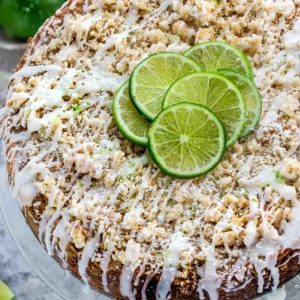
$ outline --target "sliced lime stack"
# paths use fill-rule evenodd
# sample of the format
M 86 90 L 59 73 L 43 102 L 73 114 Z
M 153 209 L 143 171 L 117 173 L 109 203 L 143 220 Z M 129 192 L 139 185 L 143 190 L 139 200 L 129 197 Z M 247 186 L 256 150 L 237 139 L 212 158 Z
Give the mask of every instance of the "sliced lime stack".
M 200 72 L 196 73 L 190 74 L 179 79 L 170 87 L 165 96 L 163 106 L 164 109 L 172 105 L 183 102 L 187 102 L 194 103 L 206 106 L 213 111 L 223 124 L 226 130 L 228 139 L 227 143 L 227 147 L 231 146 L 239 137 L 244 127 L 246 120 L 246 108 L 244 99 L 238 88 L 229 80 L 223 76 L 213 73 Z
M 236 47 L 223 42 L 217 41 L 208 42 L 199 44 L 187 50 L 184 54 L 198 63 L 202 71 L 214 72 L 220 69 L 229 69 L 237 71 L 251 78 L 253 77 L 252 69 L 249 61 L 246 55 Z
M 250 79 L 244 75 L 235 71 L 229 70 L 219 70 L 218 73 L 224 76 L 233 82 L 238 88 L 244 97 L 247 111 L 248 114 L 246 123 L 240 137 L 244 137 L 254 130 L 258 123 L 259 122 L 262 110 L 262 99 L 259 91 L 254 82 Z
M 142 146 L 146 147 L 148 143 L 148 132 L 150 124 L 137 112 L 129 97 L 128 82 L 125 82 L 119 89 L 114 99 L 113 106 L 113 112 L 114 118 L 119 129 L 123 136 L 133 143 Z
M 0 281 L 0 299 L 3 300 L 10 300 L 14 298 L 14 294 L 13 293 L 7 285 L 2 281 Z
M 225 150 L 226 142 L 226 134 L 223 125 L 219 120 L 209 109 L 197 104 L 187 103 L 182 103 L 171 106 L 160 113 L 151 125 L 149 132 L 149 149 L 154 161 L 166 174 L 179 178 L 192 178 L 206 173 L 215 167 L 222 157 Z
M 141 62 L 135 69 L 130 78 L 130 96 L 138 111 L 147 119 L 152 121 L 161 110 L 163 100 L 165 93 L 171 84 L 177 79 L 187 74 L 200 70 L 199 66 L 192 60 L 178 53 L 167 52 L 161 53 L 150 56 Z
M 257 126 L 262 111 L 262 101 L 258 90 L 253 80 L 253 74 L 249 60 L 244 53 L 235 47 L 219 41 L 215 41 L 197 45 L 186 51 L 184 55 L 170 52 L 161 53 L 150 56 L 137 65 L 129 80 L 129 87 L 127 81 L 119 90 L 114 100 L 113 109 L 114 118 L 122 134 L 129 140 L 141 146 L 148 146 L 153 160 L 162 171 L 171 176 L 182 178 L 191 178 L 202 175 L 215 167 L 222 157 L 226 147 L 233 145 L 238 139 L 247 135 Z M 153 121 L 151 125 L 146 120 Z

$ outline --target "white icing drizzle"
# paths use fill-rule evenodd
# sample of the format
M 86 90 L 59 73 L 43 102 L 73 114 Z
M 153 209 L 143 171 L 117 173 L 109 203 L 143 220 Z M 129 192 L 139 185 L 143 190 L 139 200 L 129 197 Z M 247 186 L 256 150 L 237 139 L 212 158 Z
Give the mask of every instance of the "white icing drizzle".
M 48 255 L 53 255 L 53 243 L 51 242 L 52 236 L 52 231 L 54 223 L 58 218 L 61 214 L 61 210 L 64 204 L 64 202 L 62 202 L 62 204 L 58 207 L 57 208 L 55 212 L 50 218 L 47 222 L 43 231 L 44 233 L 44 240 L 47 251 L 50 254 Z M 42 237 L 40 232 L 40 234 L 40 241 Z
M 40 172 L 46 174 L 47 172 L 46 166 L 40 163 L 41 158 L 46 155 L 46 151 L 41 151 L 40 154 L 31 158 L 29 163 L 20 171 L 16 174 L 13 189 L 13 196 L 19 200 L 20 207 L 23 207 L 31 204 L 31 203 L 38 194 L 38 190 L 34 181 L 36 174 Z
M 135 300 L 136 299 L 135 294 L 133 290 L 133 277 L 134 271 L 131 266 L 124 266 L 122 269 L 121 275 L 120 278 L 120 290 L 121 294 L 123 297 L 127 297 L 131 300 Z
M 183 252 L 191 247 L 186 238 L 181 232 L 176 232 L 178 233 L 173 234 L 168 248 L 166 252 L 165 264 L 157 287 L 156 297 L 161 300 L 166 299 L 171 289 L 171 286 L 176 276 L 178 267 L 180 262 L 180 258 Z
M 286 292 L 285 287 L 281 288 L 280 288 L 274 291 L 266 296 L 267 300 L 285 300 L 286 298 L 286 294 L 287 296 Z
M 143 176 L 141 181 L 141 185 L 137 196 L 135 201 L 133 205 L 134 208 L 138 203 L 140 201 L 144 198 L 145 191 L 148 187 L 149 189 L 149 184 L 151 173 L 151 166 L 148 166 Z
M 69 268 L 68 267 L 67 259 L 66 248 L 70 240 L 70 232 L 68 216 L 67 214 L 63 214 L 62 218 L 61 219 L 53 231 L 53 243 L 55 243 L 54 237 L 58 241 L 59 247 L 59 251 L 56 252 L 58 256 L 61 260 L 65 269 Z
M 87 269 L 89 262 L 98 246 L 100 241 L 99 238 L 101 234 L 103 231 L 103 224 L 101 224 L 98 229 L 94 237 L 89 240 L 86 244 L 81 254 L 81 256 L 78 262 L 78 271 L 80 275 L 82 280 L 85 284 L 85 285 L 89 287 L 89 281 L 87 273 Z
M 167 297 L 171 289 L 171 286 L 176 276 L 177 272 L 177 271 L 176 267 L 165 267 L 162 271 L 162 272 L 159 283 L 158 284 L 156 294 L 156 298 L 160 300 L 164 300 L 168 298 L 169 297 Z
M 222 281 L 221 277 L 217 274 L 216 265 L 217 267 L 217 262 L 215 256 L 215 250 L 213 245 L 206 249 L 206 260 L 205 267 L 203 268 L 198 268 L 198 274 L 201 278 L 198 285 L 198 291 L 200 299 L 205 299 L 204 290 L 207 292 L 211 300 L 217 300 L 218 298 L 218 288 L 220 288 Z
M 142 300 L 147 300 L 146 291 L 148 286 L 150 282 L 154 277 L 156 273 L 154 272 L 152 273 L 147 275 L 147 276 L 142 288 Z
M 41 73 L 48 72 L 46 73 L 50 76 L 58 75 L 57 74 L 63 71 L 63 69 L 61 66 L 57 65 L 44 65 L 32 66 L 24 65 L 22 68 L 13 75 L 12 79 L 23 77 L 30 77 L 38 74 Z
M 285 44 L 287 48 L 292 49 L 299 49 L 300 43 L 300 19 L 298 18 L 294 24 L 294 26 L 292 30 L 285 34 L 284 39 Z
M 141 277 L 145 272 L 145 266 L 143 263 L 139 268 L 139 272 L 137 274 L 134 282 L 134 286 L 138 286 L 139 284 L 140 279 Z
M 102 284 L 105 292 L 108 293 L 110 292 L 108 286 L 107 273 L 110 261 L 111 255 L 109 252 L 105 252 L 102 257 L 100 264 L 100 267 L 102 271 Z
M 252 203 L 252 208 L 250 212 L 252 216 L 255 216 L 258 210 L 258 204 L 261 208 L 264 207 L 272 189 L 276 190 L 281 197 L 287 201 L 293 201 L 294 203 L 290 222 L 284 224 L 284 233 L 280 236 L 275 228 L 271 226 L 263 219 L 262 225 L 264 226 L 264 239 L 257 242 L 255 238 L 257 232 L 256 225 L 256 221 L 249 222 L 246 229 L 245 243 L 249 249 L 249 255 L 250 261 L 255 267 L 258 277 L 258 292 L 262 294 L 264 287 L 264 281 L 263 272 L 266 268 L 270 270 L 273 281 L 273 290 L 277 290 L 279 283 L 279 271 L 277 265 L 277 256 L 281 248 L 282 249 L 288 248 L 297 249 L 300 245 L 299 234 L 296 229 L 300 224 L 299 215 L 300 204 L 296 199 L 296 192 L 295 187 L 289 186 L 279 180 L 276 176 L 278 171 L 268 167 L 264 167 L 260 173 L 254 178 L 248 181 L 241 181 L 242 186 L 249 190 L 251 198 L 260 199 L 260 203 Z M 262 194 L 261 187 L 266 187 L 264 192 Z M 260 258 L 262 257 L 266 258 L 263 260 Z

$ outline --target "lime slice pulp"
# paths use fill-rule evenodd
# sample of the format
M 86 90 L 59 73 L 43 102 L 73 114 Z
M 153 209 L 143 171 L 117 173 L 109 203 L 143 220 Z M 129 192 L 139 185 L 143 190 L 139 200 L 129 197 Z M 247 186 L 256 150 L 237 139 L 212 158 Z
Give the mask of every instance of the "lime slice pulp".
M 246 123 L 240 137 L 244 137 L 254 130 L 258 123 L 260 119 L 262 110 L 262 99 L 259 91 L 254 82 L 244 75 L 240 73 L 231 70 L 227 70 L 219 70 L 218 73 L 224 76 L 233 82 L 239 89 L 244 97 L 247 111 L 248 114 Z
M 215 72 L 221 69 L 231 69 L 239 72 L 253 79 L 253 73 L 250 62 L 245 54 L 240 50 L 236 47 L 220 41 L 212 41 L 199 44 L 187 50 L 184 54 L 198 63 L 202 71 Z
M 150 56 L 144 60 L 136 67 L 131 76 L 130 81 L 130 96 L 138 111 L 146 118 L 152 121 L 161 110 L 163 99 L 166 91 L 175 80 L 187 74 L 200 70 L 199 66 L 192 60 L 178 53 L 168 52 L 160 53 Z
M 114 99 L 113 106 L 113 113 L 115 121 L 120 131 L 125 138 L 134 143 L 140 146 L 147 146 L 148 141 L 148 137 L 149 124 L 136 110 L 130 99 L 129 95 L 128 86 L 128 81 L 126 81 L 119 89 Z
M 239 137 L 244 127 L 246 120 L 246 108 L 244 99 L 238 88 L 229 80 L 223 76 L 214 73 L 202 72 L 192 73 L 179 79 L 170 87 L 165 96 L 163 106 L 164 109 L 172 105 L 183 102 L 189 102 L 203 105 L 212 110 L 223 124 L 226 130 L 228 140 L 227 141 L 227 147 L 231 146 Z
M 13 293 L 7 285 L 2 281 L 0 281 L 0 299 L 3 300 L 10 300 L 14 298 L 14 294 Z
M 200 105 L 189 103 L 181 103 L 169 107 L 158 115 L 150 127 L 149 134 L 149 151 L 154 161 L 161 170 L 168 175 L 179 178 L 193 178 L 205 174 L 215 167 L 222 157 L 224 153 L 226 145 L 226 135 L 224 127 L 217 117 L 207 108 Z

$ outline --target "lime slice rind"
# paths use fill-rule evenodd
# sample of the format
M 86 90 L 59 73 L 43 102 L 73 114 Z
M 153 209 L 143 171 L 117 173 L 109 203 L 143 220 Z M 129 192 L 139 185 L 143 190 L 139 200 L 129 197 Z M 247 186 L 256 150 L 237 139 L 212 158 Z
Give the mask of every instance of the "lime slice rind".
M 161 110 L 164 94 L 172 83 L 178 78 L 190 73 L 200 70 L 200 66 L 192 60 L 178 53 L 172 52 L 163 52 L 165 53 L 160 53 L 149 56 L 137 65 L 130 78 L 129 88 L 130 92 L 130 97 L 136 108 L 145 118 L 151 121 L 154 119 Z
M 129 80 L 122 85 L 115 96 L 113 104 L 113 116 L 122 135 L 130 141 L 140 146 L 147 147 L 154 163 L 166 174 L 178 178 L 188 179 L 203 175 L 213 169 L 221 159 L 226 149 L 231 146 L 240 138 L 244 137 L 254 130 L 260 119 L 262 108 L 262 101 L 260 93 L 253 80 L 253 73 L 250 62 L 245 54 L 238 48 L 220 41 L 213 41 L 196 45 L 188 50 L 183 54 L 172 52 L 162 52 L 149 56 L 138 64 L 131 75 Z
M 2 281 L 0 279 L 0 299 L 3 300 L 10 300 L 14 298 L 14 295 L 10 288 Z
M 247 112 L 248 113 L 246 122 L 243 130 L 239 138 L 245 137 L 250 133 L 256 128 L 259 122 L 261 116 L 262 108 L 262 98 L 260 93 L 254 82 L 246 76 L 233 70 L 224 69 L 217 72 L 224 76 L 233 82 L 239 89 L 243 95 L 245 100 Z
M 216 73 L 206 72 L 194 72 L 196 73 L 186 75 L 174 82 L 165 95 L 163 106 L 164 109 L 172 105 L 183 102 L 190 102 L 206 106 L 214 112 L 223 124 L 226 130 L 228 139 L 227 142 L 227 147 L 230 147 L 239 137 L 244 127 L 246 120 L 246 107 L 244 99 L 238 88 L 229 80 L 225 77 Z
M 223 156 L 226 148 L 226 133 L 224 127 L 218 118 L 207 108 L 198 104 L 188 103 L 180 103 L 169 107 L 158 115 L 150 127 L 149 134 L 149 151 L 155 164 L 167 175 L 178 178 L 189 179 L 203 175 L 212 170 L 219 162 Z
M 128 81 L 126 81 L 119 89 L 117 92 L 113 102 L 113 113 L 116 124 L 123 136 L 130 141 L 135 144 L 144 147 L 146 147 L 148 143 L 148 132 L 150 124 L 137 112 L 135 107 L 132 103 L 129 96 L 128 85 Z
M 220 69 L 231 69 L 239 72 L 244 74 L 253 80 L 253 73 L 251 65 L 249 60 L 245 53 L 235 46 L 233 46 L 221 41 L 211 41 L 196 45 L 184 52 L 184 55 L 192 59 L 199 64 L 202 71 L 212 72 L 216 72 Z

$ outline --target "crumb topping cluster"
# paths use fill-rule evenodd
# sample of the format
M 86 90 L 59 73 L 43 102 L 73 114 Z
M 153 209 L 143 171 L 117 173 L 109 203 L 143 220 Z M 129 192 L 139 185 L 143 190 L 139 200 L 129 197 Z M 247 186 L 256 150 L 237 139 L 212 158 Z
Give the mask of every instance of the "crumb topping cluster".
M 148 274 L 162 272 L 157 294 L 163 300 L 171 287 L 163 280 L 188 277 L 190 270 L 196 268 L 199 277 L 198 294 L 203 299 L 205 290 L 212 299 L 217 299 L 217 291 L 220 287 L 232 290 L 242 287 L 253 276 L 246 266 L 249 262 L 258 274 L 258 292 L 262 293 L 264 286 L 263 276 L 266 268 L 271 271 L 274 288 L 280 282 L 276 263 L 278 253 L 286 248 L 300 249 L 299 215 L 300 175 L 299 145 L 300 137 L 300 60 L 300 2 L 296 0 L 235 0 L 213 1 L 188 0 L 184 1 L 114 0 L 80 0 L 72 2 L 64 17 L 50 20 L 40 33 L 41 37 L 28 56 L 23 67 L 13 75 L 5 108 L 0 112 L 1 128 L 10 183 L 15 197 L 19 200 L 22 207 L 32 207 L 36 212 L 40 238 L 50 254 L 56 253 L 62 260 L 66 260 L 66 246 L 72 242 L 80 253 L 79 272 L 85 284 L 89 281 L 86 270 L 90 259 L 99 263 L 105 288 L 105 275 L 110 259 L 124 264 L 122 294 L 132 299 L 135 290 L 130 286 L 134 271 L 143 266 Z M 152 53 L 163 51 L 182 52 L 194 44 L 212 39 L 223 40 L 244 50 L 249 56 L 254 68 L 255 80 L 263 95 L 263 113 L 261 122 L 255 133 L 236 143 L 212 173 L 192 180 L 178 180 L 163 175 L 151 161 L 144 150 L 131 144 L 121 137 L 114 123 L 111 110 L 112 98 L 117 88 L 129 75 L 140 60 Z M 43 195 L 47 200 L 45 209 L 41 210 L 42 204 L 37 195 Z

